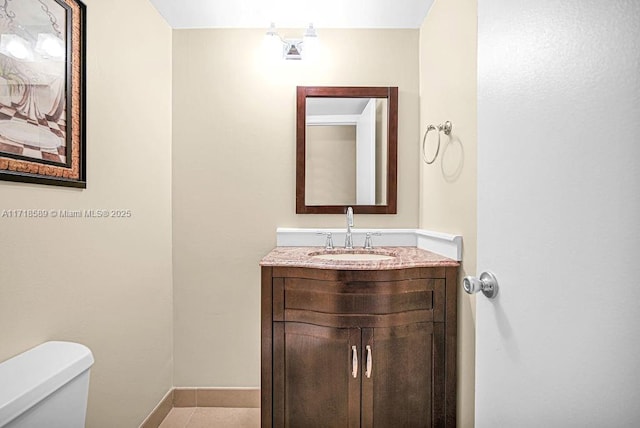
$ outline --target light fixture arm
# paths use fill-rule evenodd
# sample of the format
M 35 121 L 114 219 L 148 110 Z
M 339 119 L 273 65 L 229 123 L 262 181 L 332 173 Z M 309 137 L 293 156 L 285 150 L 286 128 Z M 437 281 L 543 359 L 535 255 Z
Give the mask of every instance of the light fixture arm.
M 270 26 L 265 35 L 268 36 L 273 37 L 277 37 L 280 41 L 284 43 L 284 41 L 277 31 L 277 30 L 274 23 L 272 21 L 270 25 Z

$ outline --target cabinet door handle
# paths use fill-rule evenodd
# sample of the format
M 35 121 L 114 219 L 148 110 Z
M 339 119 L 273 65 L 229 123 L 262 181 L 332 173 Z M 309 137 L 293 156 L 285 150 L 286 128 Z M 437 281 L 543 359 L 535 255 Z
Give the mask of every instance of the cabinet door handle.
M 366 365 L 366 369 L 365 374 L 367 378 L 371 378 L 372 362 L 372 349 L 370 345 L 367 345 L 366 348 L 367 352 Z
M 352 352 L 352 374 L 353 378 L 357 378 L 358 370 L 358 363 L 357 350 L 356 346 L 352 346 L 351 348 Z

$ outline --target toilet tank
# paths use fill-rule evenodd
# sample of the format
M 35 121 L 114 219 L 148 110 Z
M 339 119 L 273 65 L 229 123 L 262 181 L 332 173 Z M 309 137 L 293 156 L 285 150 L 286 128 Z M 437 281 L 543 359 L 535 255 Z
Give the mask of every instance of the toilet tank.
M 0 428 L 79 428 L 85 426 L 89 379 L 89 371 L 94 361 L 91 351 L 85 346 L 77 343 L 54 341 L 37 346 L 0 364 Z

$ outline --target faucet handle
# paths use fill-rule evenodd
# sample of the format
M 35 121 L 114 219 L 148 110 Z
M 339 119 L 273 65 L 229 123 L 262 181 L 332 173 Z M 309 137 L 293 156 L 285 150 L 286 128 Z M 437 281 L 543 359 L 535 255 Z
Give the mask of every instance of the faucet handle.
M 319 235 L 324 235 L 326 236 L 325 247 L 326 250 L 332 250 L 334 249 L 332 237 L 332 233 L 330 232 L 323 232 L 319 231 L 315 233 Z
M 381 236 L 383 234 L 380 232 L 366 232 L 365 238 L 364 249 L 373 249 L 372 241 L 372 237 L 373 235 L 377 236 Z

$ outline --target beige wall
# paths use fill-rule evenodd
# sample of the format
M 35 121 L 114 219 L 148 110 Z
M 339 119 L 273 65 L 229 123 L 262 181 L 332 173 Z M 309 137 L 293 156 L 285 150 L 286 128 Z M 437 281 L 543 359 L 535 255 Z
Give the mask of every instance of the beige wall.
M 263 30 L 175 30 L 173 36 L 173 228 L 175 343 L 175 385 L 180 386 L 258 386 L 260 382 L 260 280 L 258 262 L 275 244 L 276 226 L 343 227 L 345 222 L 342 215 L 295 215 L 295 85 L 366 85 L 399 87 L 399 207 L 397 215 L 356 215 L 356 227 L 415 227 L 418 223 L 418 140 L 419 136 L 418 51 L 418 30 L 323 30 L 318 33 L 325 49 L 319 62 L 295 61 L 265 62 L 262 52 Z M 299 31 L 282 31 L 283 36 L 301 35 Z
M 356 199 L 356 125 L 325 125 L 323 126 L 307 126 L 305 133 L 306 147 L 305 154 L 306 158 L 305 165 L 306 176 L 305 181 L 305 204 L 310 205 L 346 205 L 353 204 Z
M 421 162 L 420 211 L 420 227 L 427 229 L 463 235 L 463 266 L 461 275 L 476 274 L 476 133 L 477 112 L 476 103 L 477 87 L 476 78 L 477 0 L 435 0 L 433 5 L 420 30 L 420 99 L 421 133 L 428 124 L 437 124 L 449 120 L 454 124 L 451 139 L 442 134 L 442 144 L 438 158 L 431 166 Z M 475 300 L 464 293 L 459 293 L 458 314 L 458 426 L 463 427 L 472 427 L 474 423 L 475 313 Z M 432 146 L 430 154 L 435 151 Z
M 83 190 L 0 181 L 0 209 L 130 209 L 134 216 L 129 219 L 0 219 L 0 362 L 47 340 L 66 340 L 80 342 L 90 347 L 96 357 L 91 376 L 87 427 L 136 427 L 172 385 L 171 196 L 171 30 L 147 0 L 84 0 L 88 10 L 87 53 L 87 158 L 88 188 Z

